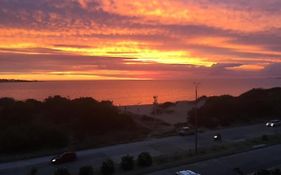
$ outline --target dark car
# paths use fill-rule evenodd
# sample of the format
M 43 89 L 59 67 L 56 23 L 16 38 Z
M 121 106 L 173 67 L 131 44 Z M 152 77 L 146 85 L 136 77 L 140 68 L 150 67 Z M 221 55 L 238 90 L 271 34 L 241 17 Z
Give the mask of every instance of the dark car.
M 59 164 L 65 163 L 67 162 L 71 162 L 77 160 L 77 156 L 75 152 L 66 152 L 62 154 L 55 157 L 51 159 L 51 163 L 56 165 Z

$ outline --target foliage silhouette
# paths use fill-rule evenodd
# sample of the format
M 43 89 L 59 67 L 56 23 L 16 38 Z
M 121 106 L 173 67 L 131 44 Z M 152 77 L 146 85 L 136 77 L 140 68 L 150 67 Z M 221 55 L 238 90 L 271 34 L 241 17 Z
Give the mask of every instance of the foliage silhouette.
M 26 152 L 41 149 L 51 149 L 65 147 L 74 141 L 81 142 L 88 137 L 103 135 L 119 132 L 128 133 L 132 135 L 131 137 L 145 131 L 135 123 L 130 115 L 119 112 L 118 108 L 114 106 L 111 101 L 103 101 L 99 102 L 92 98 L 85 97 L 74 99 L 73 100 L 59 96 L 52 97 L 48 97 L 43 102 L 32 99 L 29 99 L 25 101 L 18 101 L 11 98 L 0 98 L 0 125 L 1 129 L 0 136 L 0 153 L 9 153 Z
M 69 171 L 65 168 L 59 168 L 55 170 L 54 175 L 70 175 Z
M 89 166 L 84 166 L 80 168 L 79 171 L 79 175 L 94 175 L 94 172 L 93 167 Z
M 270 89 L 253 89 L 237 97 L 227 95 L 219 96 L 208 97 L 204 105 L 198 109 L 198 125 L 202 127 L 202 126 L 212 128 L 219 126 L 226 126 L 231 124 L 235 122 L 246 122 L 258 119 L 265 119 L 269 120 L 273 118 L 279 117 L 280 119 L 281 113 L 281 106 L 280 108 L 281 100 L 281 88 L 274 88 Z M 188 113 L 188 121 L 192 124 L 194 124 L 195 112 L 195 108 Z
M 112 175 L 115 171 L 115 169 L 113 160 L 109 159 L 107 160 L 102 163 L 101 170 L 102 175 Z
M 128 171 L 133 169 L 134 167 L 134 160 L 133 156 L 127 155 L 125 157 L 124 155 L 121 159 L 121 167 L 124 171 Z
M 152 165 L 152 158 L 150 154 L 146 152 L 143 152 L 139 154 L 137 160 L 139 166 L 142 167 L 147 167 Z

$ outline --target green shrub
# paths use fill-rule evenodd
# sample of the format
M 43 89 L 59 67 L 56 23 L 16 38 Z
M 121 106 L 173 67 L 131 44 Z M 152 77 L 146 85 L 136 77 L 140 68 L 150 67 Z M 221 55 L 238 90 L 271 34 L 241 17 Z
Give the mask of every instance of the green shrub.
M 277 169 L 275 169 L 271 171 L 273 175 L 281 175 L 281 171 L 278 167 Z
M 55 170 L 54 175 L 70 175 L 69 171 L 65 168 L 57 168 L 59 169 Z
M 150 154 L 146 152 L 143 152 L 139 154 L 137 160 L 139 166 L 142 167 L 147 167 L 152 165 L 152 158 Z
M 32 168 L 30 171 L 29 175 L 37 175 L 38 173 L 38 169 L 36 168 Z
M 101 170 L 102 175 L 112 175 L 114 173 L 115 169 L 113 160 L 109 159 L 107 160 L 102 163 Z
M 260 170 L 253 174 L 256 175 L 270 175 L 271 174 L 269 170 L 265 170 L 264 169 Z
M 263 169 L 261 170 L 260 170 L 254 173 L 254 175 L 281 175 L 281 173 L 280 169 L 267 170 Z
M 244 174 L 239 167 L 237 167 L 232 170 L 238 175 L 243 175 Z
M 262 141 L 268 141 L 269 139 L 267 135 L 262 135 Z
M 140 128 L 133 118 L 131 114 L 120 113 L 118 108 L 109 101 L 103 101 L 99 102 L 94 99 L 89 97 L 85 97 L 74 99 L 70 99 L 59 96 L 54 96 L 41 101 L 30 99 L 23 101 L 19 101 L 9 98 L 0 98 L 0 126 L 1 130 L 0 135 L 0 153 L 14 154 L 61 148 L 69 146 L 71 140 L 80 140 L 82 145 L 88 140 L 88 137 L 79 137 L 82 135 L 89 135 L 94 136 L 111 130 L 120 132 L 124 136 L 123 140 L 133 137 L 134 138 L 143 134 L 143 132 L 148 132 L 148 129 Z M 100 142 L 108 142 L 112 141 L 108 133 L 108 139 L 106 136 L 105 140 L 100 140 Z M 92 141 L 88 144 L 99 144 Z M 128 133 L 126 132 L 130 129 L 132 132 Z
M 126 171 L 132 170 L 134 167 L 134 160 L 133 156 L 127 155 L 125 157 L 124 155 L 121 159 L 121 168 Z
M 93 168 L 90 166 L 85 166 L 81 167 L 79 171 L 79 175 L 93 175 L 94 173 Z
M 208 152 L 205 150 L 199 150 L 199 154 L 206 154 Z

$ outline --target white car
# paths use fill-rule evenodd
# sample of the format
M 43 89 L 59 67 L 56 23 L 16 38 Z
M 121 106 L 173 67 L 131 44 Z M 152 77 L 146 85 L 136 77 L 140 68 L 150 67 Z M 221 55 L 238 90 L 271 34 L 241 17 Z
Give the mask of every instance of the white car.
M 183 136 L 191 134 L 191 131 L 189 127 L 185 126 L 186 127 L 183 127 L 178 130 L 178 134 L 182 136 Z
M 268 127 L 272 127 L 279 126 L 281 125 L 281 121 L 279 120 L 272 120 L 266 123 L 267 128 Z
M 176 175 L 201 175 L 190 170 L 183 170 L 181 171 L 176 172 Z

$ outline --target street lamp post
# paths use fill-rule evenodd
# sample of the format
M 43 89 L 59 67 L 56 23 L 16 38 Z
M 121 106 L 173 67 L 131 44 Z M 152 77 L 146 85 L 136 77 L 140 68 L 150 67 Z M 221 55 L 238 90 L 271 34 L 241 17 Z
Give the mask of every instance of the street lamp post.
M 195 90 L 195 151 L 196 155 L 198 151 L 198 87 L 200 83 L 198 82 L 194 82 Z

